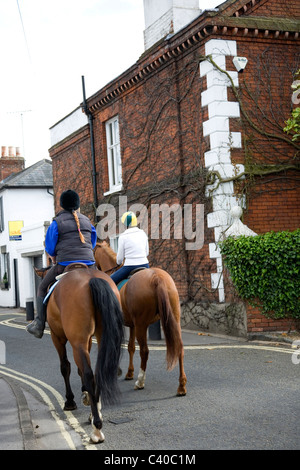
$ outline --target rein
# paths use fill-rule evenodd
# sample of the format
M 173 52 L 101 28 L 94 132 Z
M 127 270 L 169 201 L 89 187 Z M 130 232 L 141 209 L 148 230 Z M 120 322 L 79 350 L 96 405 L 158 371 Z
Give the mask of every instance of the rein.
M 120 266 L 117 265 L 113 267 L 106 271 L 103 272 L 107 274 L 112 271 L 113 272 Z

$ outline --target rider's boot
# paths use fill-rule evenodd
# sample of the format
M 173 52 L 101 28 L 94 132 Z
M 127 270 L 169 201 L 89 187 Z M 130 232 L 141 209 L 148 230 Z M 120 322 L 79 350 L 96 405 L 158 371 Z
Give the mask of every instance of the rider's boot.
M 46 307 L 43 303 L 44 298 L 42 297 L 37 297 L 37 317 L 28 325 L 27 325 L 26 329 L 29 333 L 34 335 L 37 338 L 42 338 L 45 327 L 46 317 Z

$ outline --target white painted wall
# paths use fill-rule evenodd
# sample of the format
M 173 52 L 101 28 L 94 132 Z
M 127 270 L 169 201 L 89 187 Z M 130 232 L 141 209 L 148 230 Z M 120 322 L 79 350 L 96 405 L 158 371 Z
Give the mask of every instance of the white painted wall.
M 35 253 L 40 251 L 44 252 L 44 221 L 51 222 L 54 215 L 54 200 L 52 195 L 48 193 L 46 189 L 40 188 L 34 188 L 14 189 L 10 188 L 2 191 L 5 229 L 0 234 L 0 247 L 6 246 L 10 259 L 10 286 L 9 290 L 0 290 L 0 307 L 15 307 L 15 293 L 13 260 L 18 259 L 20 306 L 26 308 L 26 299 L 34 297 L 34 287 L 33 278 L 32 257 Z M 9 241 L 9 236 L 8 221 L 23 220 L 24 224 L 22 231 L 22 240 L 14 241 Z M 30 256 L 25 258 L 24 255 Z
M 26 306 L 27 299 L 35 299 L 35 279 L 33 257 L 42 252 L 43 266 L 46 266 L 46 254 L 44 248 L 44 242 L 47 229 L 52 220 L 52 217 L 51 219 L 31 225 L 26 225 L 22 230 L 22 240 L 18 246 L 17 250 L 18 256 L 19 282 L 19 286 L 20 304 L 22 307 Z
M 50 142 L 52 146 L 61 141 L 88 123 L 88 118 L 83 112 L 81 106 L 72 112 L 67 116 L 50 128 Z

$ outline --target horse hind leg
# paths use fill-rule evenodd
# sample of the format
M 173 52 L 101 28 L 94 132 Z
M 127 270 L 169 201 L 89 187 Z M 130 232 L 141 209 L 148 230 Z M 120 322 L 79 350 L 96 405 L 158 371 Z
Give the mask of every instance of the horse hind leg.
M 179 385 L 177 391 L 177 396 L 185 396 L 187 392 L 186 393 L 186 388 L 187 378 L 184 371 L 184 366 L 183 362 L 184 358 L 184 351 L 182 347 L 182 352 L 180 353 L 179 360 Z
M 90 436 L 91 441 L 94 443 L 100 443 L 104 441 L 105 437 L 103 432 L 101 428 L 99 429 L 94 423 L 93 413 L 91 412 L 89 419 L 90 422 L 93 430 Z M 97 409 L 101 422 L 103 421 L 102 417 L 101 408 L 101 401 L 100 396 L 97 402 Z
M 77 406 L 74 400 L 74 395 L 71 389 L 70 383 L 69 379 L 71 371 L 71 367 L 70 363 L 67 358 L 67 356 L 66 355 L 61 363 L 61 372 L 63 376 L 65 381 L 66 391 L 66 399 L 67 399 L 64 406 L 64 410 L 70 411 L 73 410 L 77 409 Z
M 90 404 L 89 393 L 86 391 L 82 375 L 81 371 L 78 366 L 78 375 L 80 376 L 82 385 L 81 390 L 82 393 L 81 398 L 82 404 L 85 406 L 90 406 Z M 88 350 L 90 354 L 92 343 L 92 338 L 90 338 Z M 91 417 L 90 420 L 91 422 Z
M 134 368 L 133 359 L 135 351 L 135 329 L 134 327 L 130 327 L 130 334 L 128 343 L 129 363 L 128 369 L 127 373 L 125 377 L 125 380 L 132 380 L 134 376 Z
M 135 383 L 135 385 L 134 389 L 137 390 L 144 389 L 145 384 L 146 370 L 149 353 L 149 349 L 147 343 L 147 327 L 143 326 L 139 328 L 136 328 L 137 339 L 140 349 L 140 358 L 141 358 L 139 374 L 138 375 L 138 379 Z
M 96 443 L 103 442 L 105 438 L 102 429 L 103 422 L 101 412 L 101 408 L 99 394 L 96 389 L 95 381 L 93 372 L 90 365 L 89 353 L 82 350 L 78 348 L 78 349 L 74 348 L 74 358 L 77 365 L 79 369 L 82 380 L 82 386 L 85 392 L 87 392 L 91 409 L 91 416 L 92 432 L 90 436 L 91 442 Z
M 74 400 L 74 395 L 71 388 L 70 383 L 71 366 L 69 361 L 68 361 L 66 349 L 66 340 L 61 340 L 51 331 L 52 340 L 55 347 L 58 353 L 60 360 L 60 367 L 61 373 L 64 379 L 66 392 L 66 401 L 64 406 L 64 410 L 68 410 L 69 411 L 73 410 L 77 408 L 77 406 Z

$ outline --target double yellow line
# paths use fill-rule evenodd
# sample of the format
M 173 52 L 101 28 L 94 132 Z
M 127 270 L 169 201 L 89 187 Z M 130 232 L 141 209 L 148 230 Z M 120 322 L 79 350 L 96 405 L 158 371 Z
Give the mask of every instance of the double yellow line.
M 23 383 L 35 390 L 39 394 L 43 401 L 48 407 L 52 417 L 56 423 L 62 436 L 71 450 L 76 450 L 76 447 L 70 433 L 66 428 L 64 421 L 60 417 L 55 407 L 54 402 L 50 395 L 51 393 L 66 416 L 68 424 L 70 425 L 75 432 L 79 434 L 86 450 L 97 450 L 96 446 L 89 443 L 89 437 L 85 431 L 80 425 L 78 421 L 75 417 L 72 412 L 63 410 L 64 406 L 64 401 L 62 396 L 51 386 L 33 377 L 14 370 L 0 364 L 0 374 L 6 376 Z

